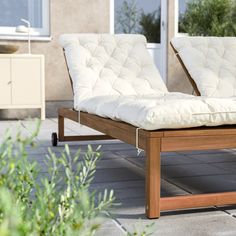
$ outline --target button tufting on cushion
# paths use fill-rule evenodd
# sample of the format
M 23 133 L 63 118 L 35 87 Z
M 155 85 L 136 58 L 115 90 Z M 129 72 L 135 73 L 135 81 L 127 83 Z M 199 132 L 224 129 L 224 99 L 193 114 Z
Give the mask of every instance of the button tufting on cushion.
M 173 39 L 172 39 L 171 43 L 178 52 L 188 71 L 195 82 L 202 96 L 213 97 L 227 97 L 236 96 L 236 37 L 178 37 Z
M 165 85 L 162 80 L 158 71 L 146 48 L 146 41 L 145 37 L 140 35 L 78 34 L 62 35 L 60 39 L 61 44 L 64 48 L 70 74 L 73 81 L 74 93 L 74 109 L 117 120 L 123 121 L 144 129 L 151 130 L 170 128 L 182 128 L 204 126 L 215 126 L 225 124 L 236 124 L 236 102 L 234 98 L 223 99 L 198 97 L 179 93 L 169 93 Z M 189 60 L 196 62 L 191 70 L 195 74 L 209 84 L 203 90 L 210 93 L 213 90 L 235 91 L 235 68 L 231 64 L 236 62 L 228 48 L 222 49 L 208 47 L 208 40 L 201 42 L 197 40 L 193 43 L 186 40 L 186 45 L 195 52 L 193 56 L 189 56 Z M 224 55 L 224 58 L 230 58 L 227 62 L 216 55 Z M 221 78 L 223 75 L 230 83 L 225 83 Z M 191 45 L 197 44 L 196 48 Z M 212 83 L 213 78 L 216 83 Z M 201 60 L 193 60 L 195 58 Z M 223 62 L 224 66 L 220 66 Z
M 78 34 L 71 34 L 69 35 L 62 35 L 60 38 L 61 45 L 67 50 L 65 51 L 70 71 L 71 76 L 73 79 L 73 83 L 75 94 L 75 101 L 82 101 L 82 100 L 90 97 L 108 94 L 117 93 L 121 95 L 140 95 L 150 93 L 154 94 L 160 92 L 167 92 L 166 86 L 164 84 L 159 73 L 156 69 L 149 54 L 146 49 L 146 40 L 144 36 L 140 35 L 133 35 L 129 37 L 126 35 L 114 35 Z M 135 83 L 138 78 L 139 83 Z

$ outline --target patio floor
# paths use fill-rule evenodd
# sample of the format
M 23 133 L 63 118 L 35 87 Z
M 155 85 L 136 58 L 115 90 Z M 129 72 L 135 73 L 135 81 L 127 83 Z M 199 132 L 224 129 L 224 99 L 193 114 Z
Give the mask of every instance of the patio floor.
M 115 140 L 115 141 L 90 142 L 79 142 L 69 143 L 71 150 L 75 151 L 79 148 L 86 152 L 88 143 L 92 143 L 96 145 L 102 144 L 102 158 L 99 162 L 94 183 L 92 187 L 100 191 L 105 188 L 114 189 L 117 200 L 121 205 L 112 210 L 111 215 L 112 219 L 107 221 L 103 226 L 98 235 L 114 235 L 112 236 L 126 235 L 127 231 L 133 231 L 134 227 L 143 229 L 145 225 L 155 222 L 154 231 L 154 235 L 159 235 L 163 236 L 168 235 L 183 236 L 188 235 L 236 235 L 236 207 L 214 207 L 206 209 L 197 209 L 184 211 L 164 212 L 159 220 L 146 220 L 144 212 L 144 178 L 145 152 L 137 157 L 135 148 L 131 146 Z M 231 191 L 236 190 L 236 150 L 219 150 L 215 151 L 162 153 L 162 196 L 169 196 L 194 193 L 198 193 L 220 191 Z M 37 159 L 37 161 L 42 162 L 47 150 L 51 145 L 50 140 L 51 132 L 57 131 L 57 119 L 47 119 L 42 123 L 40 133 L 38 137 L 38 149 L 28 149 L 31 158 Z M 95 132 L 70 121 L 66 121 L 66 134 L 72 134 L 80 133 L 84 134 L 93 133 Z M 6 128 L 10 126 L 16 126 L 19 122 L 15 121 L 0 121 L 0 133 L 1 137 Z M 24 132 L 28 133 L 32 124 L 30 121 L 21 121 L 20 123 Z M 55 152 L 59 152 L 64 148 L 62 143 L 57 147 L 52 148 Z

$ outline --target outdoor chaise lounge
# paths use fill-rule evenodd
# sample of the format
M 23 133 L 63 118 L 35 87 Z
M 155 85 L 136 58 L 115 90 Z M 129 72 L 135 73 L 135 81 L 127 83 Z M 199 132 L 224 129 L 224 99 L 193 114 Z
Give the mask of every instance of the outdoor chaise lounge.
M 146 151 L 146 214 L 148 218 L 156 218 L 160 217 L 160 211 L 220 205 L 236 204 L 236 192 L 218 193 L 169 197 L 160 198 L 160 191 L 161 164 L 160 156 L 161 152 L 171 151 L 231 148 L 236 147 L 236 103 L 233 98 L 223 99 L 197 97 L 179 93 L 169 93 L 146 49 L 146 40 L 144 36 L 140 35 L 76 34 L 61 35 L 60 42 L 63 47 L 73 87 L 74 97 L 74 108 L 62 108 L 58 110 L 59 117 L 58 128 L 59 136 L 57 140 L 57 134 L 53 132 L 52 139 L 53 145 L 57 145 L 57 141 L 70 141 L 107 139 L 116 138 Z M 65 117 L 69 119 L 99 131 L 105 135 L 91 136 L 64 136 L 64 121 Z
M 171 40 L 171 44 L 183 68 L 187 74 L 196 94 L 207 97 L 229 97 L 236 96 L 236 37 L 177 37 Z

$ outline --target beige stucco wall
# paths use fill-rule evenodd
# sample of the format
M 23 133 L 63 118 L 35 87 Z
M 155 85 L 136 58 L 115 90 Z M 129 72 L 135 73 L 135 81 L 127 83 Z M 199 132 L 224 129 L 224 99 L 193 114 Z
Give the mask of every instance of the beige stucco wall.
M 192 88 L 190 83 L 183 70 L 170 45 L 170 41 L 175 35 L 175 0 L 168 0 L 168 64 L 168 75 L 167 84 L 170 91 L 181 92 L 188 93 L 192 93 Z
M 46 85 L 46 100 L 63 100 L 72 99 L 72 94 L 67 72 L 61 48 L 58 44 L 58 38 L 60 34 L 67 33 L 72 33 L 93 32 L 97 33 L 109 31 L 109 0 L 51 0 L 51 32 L 52 40 L 49 42 L 32 42 L 32 53 L 37 54 L 44 54 L 46 63 L 45 67 L 46 73 L 45 83 Z M 18 42 L 14 41 L 9 43 L 15 43 L 21 47 L 19 53 L 27 52 L 27 42 Z

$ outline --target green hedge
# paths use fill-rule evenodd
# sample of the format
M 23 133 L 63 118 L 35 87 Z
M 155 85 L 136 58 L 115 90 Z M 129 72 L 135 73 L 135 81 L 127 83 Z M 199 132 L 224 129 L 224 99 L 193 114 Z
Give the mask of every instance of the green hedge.
M 191 2 L 187 3 L 187 8 L 185 14 L 180 17 L 179 31 L 187 33 L 192 36 L 236 36 L 236 0 L 194 0 Z

